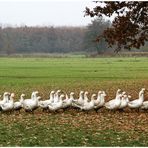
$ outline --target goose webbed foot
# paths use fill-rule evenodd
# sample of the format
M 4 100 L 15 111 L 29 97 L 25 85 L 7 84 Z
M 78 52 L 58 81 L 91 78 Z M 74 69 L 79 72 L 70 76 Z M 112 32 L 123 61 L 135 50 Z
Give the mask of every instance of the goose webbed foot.
M 118 109 L 119 112 L 124 112 L 124 109 Z
M 95 110 L 97 114 L 99 110 L 100 111 L 103 107 L 104 106 L 97 108 Z

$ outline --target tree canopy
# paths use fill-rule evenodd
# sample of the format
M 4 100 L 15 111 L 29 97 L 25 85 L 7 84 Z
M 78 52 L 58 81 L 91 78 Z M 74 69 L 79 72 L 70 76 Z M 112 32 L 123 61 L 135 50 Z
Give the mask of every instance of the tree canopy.
M 84 47 L 87 51 L 91 51 L 92 52 L 97 51 L 98 54 L 104 53 L 106 51 L 110 49 L 108 48 L 107 47 L 107 43 L 103 40 L 105 39 L 102 39 L 98 42 L 95 41 L 98 35 L 101 35 L 106 28 L 109 27 L 110 23 L 110 21 L 105 21 L 102 17 L 98 17 L 93 20 L 91 22 L 86 28 L 85 34 L 84 37 L 83 45 Z
M 103 33 L 96 38 L 96 41 L 100 41 L 101 37 L 102 39 L 103 37 L 110 47 L 111 47 L 116 44 L 116 48 L 115 51 L 117 52 L 121 50 L 122 48 L 130 50 L 132 48 L 139 48 L 144 45 L 147 40 L 148 42 L 148 2 L 140 1 L 122 1 L 106 2 L 93 1 L 96 2 L 96 6 L 91 10 L 90 8 L 86 7 L 85 11 L 85 15 L 87 15 L 91 17 L 100 16 L 100 17 L 105 16 L 109 17 L 114 16 L 114 18 L 112 22 L 112 26 L 105 29 Z

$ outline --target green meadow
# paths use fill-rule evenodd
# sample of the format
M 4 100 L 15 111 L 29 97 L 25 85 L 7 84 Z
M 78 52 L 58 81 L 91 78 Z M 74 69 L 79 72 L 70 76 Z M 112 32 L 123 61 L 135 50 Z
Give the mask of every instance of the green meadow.
M 120 88 L 130 94 L 134 100 L 134 98 L 138 97 L 138 93 L 142 87 L 148 88 L 148 58 L 144 57 L 132 57 L 96 58 L 73 57 L 71 58 L 32 58 L 0 58 L 0 95 L 7 91 L 16 93 L 16 100 L 18 100 L 21 93 L 25 93 L 27 97 L 30 97 L 31 91 L 38 90 L 43 100 L 48 98 L 50 91 L 60 89 L 68 94 L 73 90 L 77 99 L 80 90 L 89 91 L 89 98 L 92 93 L 96 93 L 100 90 L 106 91 L 107 95 L 107 100 L 112 99 L 115 95 L 117 89 Z M 61 111 L 57 114 L 53 113 L 45 113 L 38 109 L 33 114 L 25 113 L 22 109 L 20 113 L 13 113 L 9 114 L 5 113 L 0 113 L 0 146 L 148 146 L 147 136 L 148 137 L 148 112 L 131 112 L 127 111 L 121 113 L 117 112 L 115 113 L 107 111 L 103 109 L 96 114 L 93 110 L 87 114 L 86 113 L 73 110 Z M 148 99 L 148 94 L 146 91 L 145 99 Z
M 64 90 L 64 89 L 72 91 L 74 90 L 87 89 L 91 90 L 95 88 L 95 90 L 106 88 L 107 85 L 109 90 L 110 87 L 109 84 L 111 85 L 118 84 L 114 87 L 125 87 L 125 82 L 127 86 L 132 84 L 140 87 L 143 82 L 148 80 L 148 58 L 0 58 L 0 91 L 9 90 L 16 91 L 20 93 L 25 90 L 25 91 L 29 92 L 33 89 L 43 89 L 50 91 L 51 89 L 55 89 L 59 88 Z M 123 84 L 120 83 L 123 82 Z

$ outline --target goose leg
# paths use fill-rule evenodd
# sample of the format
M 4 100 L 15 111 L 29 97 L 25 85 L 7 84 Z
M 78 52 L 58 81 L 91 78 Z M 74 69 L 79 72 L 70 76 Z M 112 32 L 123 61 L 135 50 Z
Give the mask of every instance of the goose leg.
M 64 113 L 67 109 L 68 110 L 69 107 L 65 107 L 67 108 L 64 108 Z
M 49 113 L 49 109 L 47 107 L 46 112 L 47 113 Z
M 97 114 L 98 112 L 101 108 L 103 108 L 103 106 L 98 108 L 94 111 L 96 111 Z
M 96 109 L 94 109 L 97 114 L 98 112 L 98 108 Z
M 56 109 L 54 112 L 53 110 L 53 114 L 57 114 L 58 113 Z
M 138 112 L 140 112 L 140 106 L 138 109 Z
M 124 110 L 122 109 L 118 109 L 119 112 L 124 112 Z
M 42 112 L 45 112 L 46 109 L 44 108 L 43 107 Z

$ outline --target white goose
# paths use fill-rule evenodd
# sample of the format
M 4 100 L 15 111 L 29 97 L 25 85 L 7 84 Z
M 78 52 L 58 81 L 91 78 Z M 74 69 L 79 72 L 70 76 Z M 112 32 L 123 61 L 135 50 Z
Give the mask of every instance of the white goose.
M 142 88 L 140 92 L 139 93 L 139 98 L 135 100 L 128 102 L 128 107 L 130 108 L 134 108 L 132 109 L 136 108 L 134 109 L 141 107 L 143 103 L 144 99 L 144 94 L 145 88 Z
M 123 109 L 126 107 L 127 107 L 129 101 L 128 97 L 131 97 L 126 95 L 127 94 L 122 94 L 121 104 L 120 105 L 118 109 L 122 110 Z
M 40 98 L 41 100 L 41 98 L 39 95 L 37 98 L 38 91 L 36 91 L 32 93 L 31 98 L 32 99 L 25 99 L 23 102 L 23 109 L 24 107 L 25 111 L 29 111 L 33 112 L 37 107 L 38 109 L 38 103 Z
M 111 110 L 115 110 L 115 109 L 119 108 L 121 101 L 122 94 L 120 94 L 120 91 L 122 90 L 118 89 L 116 94 L 116 98 L 112 100 L 108 101 L 110 102 L 105 103 L 105 105 L 104 105 L 107 109 Z
M 67 94 L 67 92 L 65 96 L 66 98 L 62 101 L 65 102 L 68 100 L 69 100 L 69 98 Z
M 74 99 L 74 92 L 72 92 L 70 93 L 70 97 L 69 99 L 66 93 L 67 98 L 64 100 L 63 99 L 63 103 L 62 108 L 66 108 L 71 106 Z
M 105 102 L 105 97 L 107 96 L 105 92 L 103 91 L 99 93 L 101 93 L 100 96 L 99 100 L 100 98 L 99 103 L 100 104 L 95 105 L 94 108 L 96 112 L 101 108 L 104 106 Z
M 2 111 L 6 112 L 7 111 L 12 111 L 13 110 L 13 106 L 14 100 L 13 100 L 15 96 L 15 95 L 16 94 L 12 93 L 11 92 L 10 99 L 9 101 L 5 103 L 0 106 Z
M 38 91 L 33 91 L 31 95 L 31 97 L 32 98 L 23 100 L 23 104 L 24 104 L 28 103 L 36 98 L 37 98 Z
M 54 95 L 55 91 L 51 91 L 50 94 L 50 96 L 48 100 L 40 101 L 39 100 L 39 105 L 43 110 L 43 111 L 47 109 L 48 109 L 48 105 L 54 102 Z
M 98 91 L 98 95 L 96 100 L 94 100 L 95 106 L 97 106 L 101 101 L 101 97 L 102 91 Z
M 141 109 L 146 110 L 148 109 L 148 101 L 144 101 L 141 107 Z
M 63 105 L 62 101 L 63 103 L 62 99 L 63 101 L 64 96 L 65 95 L 61 94 L 58 100 L 59 100 L 59 101 L 55 103 L 55 102 L 48 105 L 49 110 L 52 111 L 56 111 L 62 108 L 62 103 Z
M 85 102 L 83 106 L 77 105 L 77 107 L 78 107 L 82 110 L 88 111 L 94 109 L 94 104 L 95 106 L 94 102 L 96 95 L 97 94 L 92 94 L 91 99 L 91 100 L 92 101 L 88 102 L 89 101 Z
M 38 108 L 38 102 L 41 98 L 39 95 L 38 97 L 33 100 L 32 100 L 24 105 L 23 103 L 23 107 L 27 113 L 29 110 L 29 112 L 33 112 L 34 110 Z
M 20 99 L 19 101 L 15 102 L 14 101 L 14 105 L 13 109 L 17 111 L 21 111 L 19 110 L 23 107 L 23 103 L 25 95 L 26 94 L 21 94 Z
M 80 91 L 79 98 L 80 99 L 77 99 L 73 100 L 72 106 L 75 107 L 77 107 L 77 105 L 83 105 L 84 103 L 84 98 L 83 97 L 84 91 Z
M 10 92 L 9 94 L 9 92 L 5 92 L 3 95 L 3 100 L 0 100 L 0 105 L 4 105 L 3 104 L 9 101 Z
M 31 99 L 33 99 L 37 98 L 37 94 L 40 92 L 36 91 L 33 91 L 31 95 Z
M 54 95 L 54 103 L 57 103 L 59 100 L 59 94 L 61 91 L 62 90 L 57 90 L 55 94 Z

